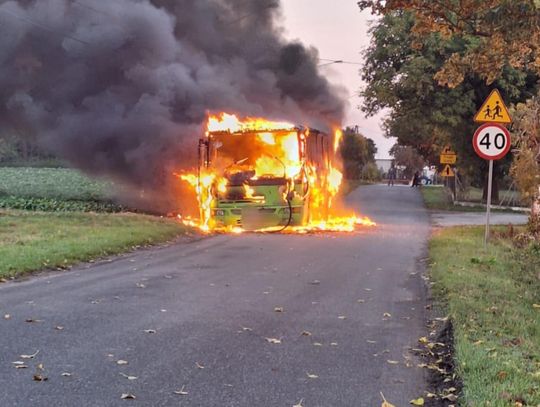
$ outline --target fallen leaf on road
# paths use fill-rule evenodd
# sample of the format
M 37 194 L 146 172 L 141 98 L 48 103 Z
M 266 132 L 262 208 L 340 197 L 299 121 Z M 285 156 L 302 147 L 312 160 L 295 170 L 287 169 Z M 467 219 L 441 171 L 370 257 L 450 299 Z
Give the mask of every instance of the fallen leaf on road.
M 175 391 L 173 391 L 173 393 L 178 395 L 182 395 L 184 396 L 189 394 L 188 392 L 184 390 L 185 388 L 185 386 L 181 386 L 183 387 L 179 390 Z
M 43 321 L 41 320 L 35 319 L 29 318 L 28 317 L 25 321 L 25 322 L 30 323 L 38 323 Z
M 321 282 L 319 280 L 315 280 L 311 282 L 310 283 L 310 284 L 315 285 L 319 285 Z
M 66 377 L 71 377 L 72 375 L 72 374 L 67 372 L 63 372 L 62 374 L 61 372 L 61 376 Z
M 272 344 L 282 344 L 281 339 L 273 338 L 265 338 L 267 342 L 271 343 Z
M 148 329 L 143 331 L 146 333 L 151 334 L 155 334 L 157 331 L 154 329 Z
M 384 396 L 382 392 L 380 394 L 383 400 L 383 402 L 381 406 L 382 407 L 395 407 L 395 406 L 387 401 Z
M 15 365 L 14 368 L 19 369 L 24 369 L 28 368 L 28 366 L 23 364 L 21 365 Z
M 369 288 L 365 288 L 364 290 L 369 292 L 373 290 Z
M 252 329 L 247 327 L 242 327 L 242 331 L 247 332 L 252 332 Z
M 336 342 L 332 342 L 331 341 L 330 346 L 338 346 L 338 343 Z
M 314 342 L 313 345 L 314 346 L 323 346 L 323 344 L 318 342 Z
M 62 326 L 55 326 L 55 330 L 62 330 L 65 328 Z
M 39 352 L 39 350 L 38 350 L 33 354 L 25 355 L 21 355 L 19 356 L 23 359 L 33 359 Z
M 342 315 L 337 317 L 339 318 L 337 319 L 344 320 L 348 317 Z
M 116 363 L 119 365 L 127 365 L 128 363 L 128 361 L 124 360 L 118 360 Z
M 9 314 L 5 314 L 4 317 L 5 320 L 9 320 L 11 317 L 11 315 Z
M 451 402 L 457 401 L 458 397 L 456 395 L 452 394 L 448 394 L 448 395 L 443 396 L 440 398 L 444 400 L 453 401 Z
M 141 283 L 136 283 L 136 286 L 139 288 L 146 288 L 146 285 Z
M 366 342 L 371 344 L 375 344 L 378 342 L 373 340 L 372 340 L 367 340 Z
M 312 333 L 308 331 L 304 331 L 300 334 L 303 336 L 312 336 Z
M 48 379 L 47 377 L 41 374 L 34 374 L 33 376 L 33 380 L 42 382 L 43 381 L 47 381 Z
M 430 341 L 426 338 L 428 337 L 422 337 L 420 338 L 419 338 L 418 342 L 419 342 L 423 344 L 426 344 Z
M 358 298 L 357 303 L 365 303 L 365 300 L 363 299 L 359 299 Z
M 303 399 L 301 399 L 298 403 L 292 406 L 293 407 L 303 407 L 302 402 L 303 404 Z
M 390 313 L 386 312 L 383 314 L 384 319 L 385 318 L 391 318 L 392 316 Z
M 410 404 L 417 406 L 423 406 L 424 404 L 424 400 L 421 396 L 421 398 L 415 399 L 410 401 Z
M 275 307 L 274 309 L 274 313 L 275 312 L 281 313 L 284 312 L 284 308 L 282 307 Z
M 204 369 L 205 367 L 197 362 L 196 363 L 196 367 L 200 369 Z
M 437 395 L 433 393 L 427 392 L 426 395 L 426 397 L 431 398 L 436 398 L 437 396 Z
M 129 380 L 134 380 L 138 379 L 138 377 L 130 375 L 124 374 L 125 373 L 121 373 L 119 374 Z
M 387 360 L 387 363 L 395 365 L 399 364 L 399 361 L 391 360 Z
M 135 395 L 134 395 L 130 393 L 124 393 L 121 395 L 121 399 L 126 400 L 132 400 L 136 399 Z
M 307 377 L 311 379 L 315 379 L 320 377 L 319 376 L 315 374 L 307 373 Z

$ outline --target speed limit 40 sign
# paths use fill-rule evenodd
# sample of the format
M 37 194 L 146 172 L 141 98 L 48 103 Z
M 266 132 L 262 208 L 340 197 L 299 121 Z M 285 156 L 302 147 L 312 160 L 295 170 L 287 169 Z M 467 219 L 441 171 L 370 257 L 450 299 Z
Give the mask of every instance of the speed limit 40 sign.
M 475 133 L 473 139 L 473 145 L 476 152 L 481 158 L 488 160 L 498 160 L 503 158 L 509 151 L 511 147 L 511 139 L 509 131 L 504 126 L 493 123 L 488 123 L 479 127 Z

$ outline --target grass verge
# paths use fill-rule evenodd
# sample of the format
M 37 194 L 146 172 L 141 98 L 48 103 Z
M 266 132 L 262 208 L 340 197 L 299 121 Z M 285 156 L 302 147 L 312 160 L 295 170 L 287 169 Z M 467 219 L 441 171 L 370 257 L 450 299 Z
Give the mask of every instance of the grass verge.
M 428 209 L 435 210 L 453 210 L 454 208 L 450 192 L 444 187 L 440 186 L 422 186 L 421 190 L 425 204 Z
M 468 207 L 470 206 L 459 206 L 453 204 L 451 193 L 448 189 L 442 186 L 422 186 L 421 190 L 426 207 L 431 210 L 453 211 L 464 212 L 484 212 L 485 208 L 478 206 Z
M 502 238 L 496 239 L 486 252 L 483 248 L 483 228 L 475 227 L 445 228 L 436 232 L 430 243 L 431 272 L 434 295 L 445 304 L 454 327 L 456 367 L 464 386 L 462 405 L 477 406 L 540 405 L 540 308 L 540 246 L 523 249 L 515 248 L 509 241 Z
M 160 243 L 171 239 L 185 232 L 185 228 L 176 221 L 149 216 L 125 213 L 121 214 L 67 213 L 50 213 L 0 210 L 0 278 L 13 277 L 28 272 L 46 268 L 65 268 L 80 262 L 128 251 L 136 246 Z

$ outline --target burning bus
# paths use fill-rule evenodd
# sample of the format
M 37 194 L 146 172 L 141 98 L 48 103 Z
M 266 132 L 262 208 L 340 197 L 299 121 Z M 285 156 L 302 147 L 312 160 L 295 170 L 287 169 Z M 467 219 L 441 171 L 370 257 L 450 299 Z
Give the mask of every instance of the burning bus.
M 196 172 L 179 175 L 181 179 L 190 183 L 197 193 L 200 216 L 198 226 L 207 231 L 213 230 L 234 232 L 251 231 L 306 231 L 312 228 L 323 230 L 333 229 L 342 230 L 352 230 L 357 223 L 372 224 L 368 219 L 354 216 L 344 217 L 334 217 L 332 211 L 333 202 L 342 180 L 341 172 L 336 168 L 336 153 L 341 133 L 330 135 L 320 131 L 286 123 L 272 122 L 261 119 L 248 119 L 241 121 L 234 115 L 224 114 L 209 118 L 206 135 L 198 141 L 198 166 Z

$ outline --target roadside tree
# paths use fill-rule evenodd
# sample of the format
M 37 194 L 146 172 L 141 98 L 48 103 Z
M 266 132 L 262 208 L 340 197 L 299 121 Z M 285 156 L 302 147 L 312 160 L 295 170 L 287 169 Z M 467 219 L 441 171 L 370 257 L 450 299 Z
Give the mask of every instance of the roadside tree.
M 467 73 L 459 84 L 451 87 L 439 83 L 435 77 L 452 55 L 469 47 L 466 39 L 458 37 L 446 37 L 437 31 L 426 34 L 420 47 L 415 31 L 416 17 L 410 10 L 388 11 L 371 29 L 372 42 L 366 53 L 366 62 L 361 75 L 367 85 L 362 91 L 364 98 L 363 110 L 370 116 L 386 109 L 390 111 L 384 123 L 386 136 L 397 137 L 399 144 L 413 146 L 430 164 L 438 164 L 438 154 L 444 145 L 449 144 L 458 152 L 460 173 L 467 182 L 479 186 L 484 186 L 484 199 L 487 199 L 487 164 L 475 154 L 471 144 L 471 138 L 476 126 L 471 119 L 493 87 L 499 88 L 508 102 L 519 102 L 533 96 L 536 88 L 537 76 L 530 72 L 513 68 L 509 65 L 505 66 L 500 77 L 492 86 L 486 87 L 480 74 Z M 508 174 L 511 160 L 511 155 L 495 164 L 496 180 Z M 492 199 L 498 201 L 498 182 L 494 184 Z
M 367 175 L 371 178 L 373 173 L 363 169 L 369 164 L 374 163 L 377 150 L 374 141 L 359 134 L 354 128 L 348 127 L 343 132 L 343 138 L 340 145 L 340 151 L 343 161 L 345 176 L 348 179 L 364 179 L 363 175 Z

